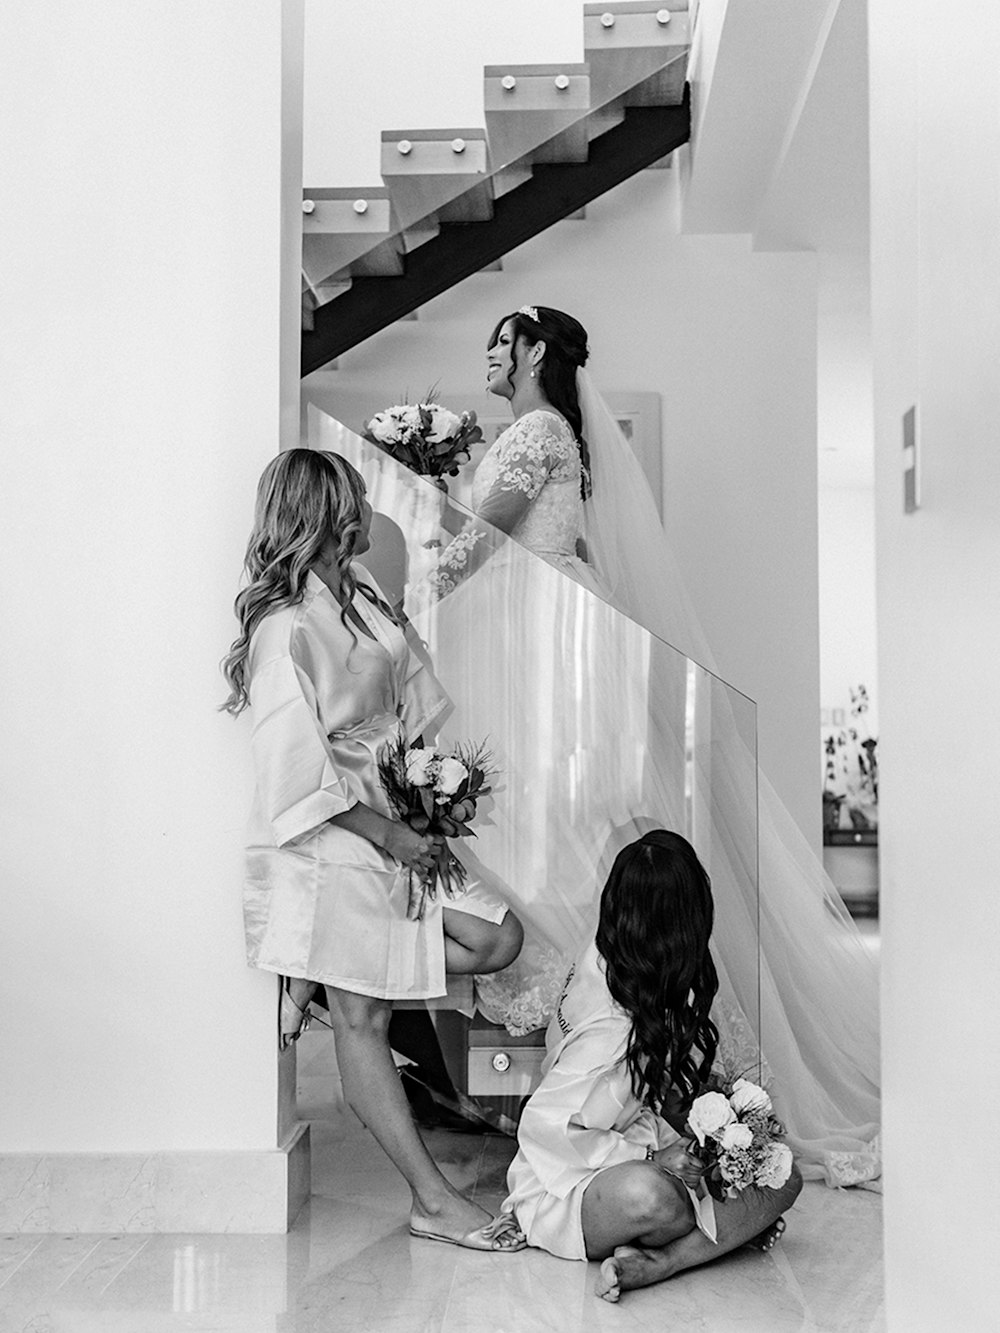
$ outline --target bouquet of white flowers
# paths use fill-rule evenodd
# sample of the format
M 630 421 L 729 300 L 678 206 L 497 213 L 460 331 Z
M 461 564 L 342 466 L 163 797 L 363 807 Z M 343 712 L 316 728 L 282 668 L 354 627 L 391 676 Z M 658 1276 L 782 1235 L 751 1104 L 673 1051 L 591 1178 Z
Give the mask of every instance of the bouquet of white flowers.
M 698 1142 L 698 1154 L 706 1165 L 704 1180 L 709 1193 L 715 1198 L 733 1197 L 749 1185 L 779 1188 L 789 1179 L 793 1160 L 791 1151 L 786 1144 L 776 1141 L 785 1129 L 773 1116 L 771 1099 L 760 1086 L 738 1077 L 727 1091 L 708 1091 L 695 1098 L 688 1116 L 687 1129 Z
M 379 777 L 391 804 L 403 821 L 417 832 L 440 836 L 442 841 L 434 869 L 427 878 L 410 872 L 408 918 L 422 920 L 428 897 L 434 898 L 438 883 L 447 897 L 454 897 L 460 892 L 466 877 L 466 869 L 448 848 L 446 837 L 475 836 L 469 822 L 476 814 L 477 802 L 492 791 L 486 783 L 492 772 L 489 768 L 490 756 L 483 744 L 459 744 L 451 753 L 443 753 L 434 747 L 407 748 L 403 739 L 381 747 L 378 758 Z
M 459 464 L 470 461 L 470 446 L 484 439 L 474 411 L 467 411 L 459 415 L 433 402 L 423 402 L 413 405 L 396 405 L 374 415 L 362 428 L 362 437 L 417 473 L 434 479 L 443 487 L 443 475 L 458 476 Z

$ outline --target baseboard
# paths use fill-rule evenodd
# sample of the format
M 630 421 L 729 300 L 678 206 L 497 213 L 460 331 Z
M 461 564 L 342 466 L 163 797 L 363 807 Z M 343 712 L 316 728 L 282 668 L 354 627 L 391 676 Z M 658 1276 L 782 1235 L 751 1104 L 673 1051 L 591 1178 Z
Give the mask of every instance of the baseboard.
M 151 1154 L 0 1154 L 0 1233 L 286 1233 L 310 1193 L 310 1145 L 308 1125 L 299 1124 L 282 1147 L 269 1151 L 168 1152 Z

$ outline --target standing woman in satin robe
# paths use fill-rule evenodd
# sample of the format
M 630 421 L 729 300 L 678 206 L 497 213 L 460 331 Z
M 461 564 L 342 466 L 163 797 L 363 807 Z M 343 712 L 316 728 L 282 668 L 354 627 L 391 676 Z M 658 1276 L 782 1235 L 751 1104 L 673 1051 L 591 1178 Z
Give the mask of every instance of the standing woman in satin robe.
M 247 585 L 235 600 L 241 631 L 222 667 L 232 690 L 224 707 L 234 715 L 250 707 L 256 791 L 249 832 L 244 907 L 248 960 L 252 966 L 325 986 L 346 1100 L 411 1185 L 411 1233 L 476 1249 L 519 1249 L 524 1242 L 511 1217 L 495 1219 L 460 1194 L 440 1173 L 415 1128 L 386 1036 L 393 1001 L 443 995 L 446 972 L 488 972 L 509 964 L 521 945 L 521 926 L 502 901 L 475 884 L 447 906 L 430 899 L 422 921 L 407 919 L 409 873 L 430 871 L 435 846 L 395 816 L 378 779 L 377 756 L 381 746 L 402 736 L 412 742 L 441 716 L 449 701 L 354 558 L 367 550 L 371 511 L 360 474 L 336 454 L 294 448 L 271 461 L 261 479 L 245 565 Z

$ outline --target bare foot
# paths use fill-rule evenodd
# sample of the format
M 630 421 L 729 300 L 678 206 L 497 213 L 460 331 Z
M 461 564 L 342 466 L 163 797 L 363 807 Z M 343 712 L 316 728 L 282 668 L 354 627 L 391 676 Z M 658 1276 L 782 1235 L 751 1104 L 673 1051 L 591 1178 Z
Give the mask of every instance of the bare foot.
M 784 1217 L 779 1217 L 773 1224 L 746 1242 L 747 1248 L 753 1248 L 766 1252 L 772 1249 L 786 1228 L 786 1223 Z
M 674 1270 L 667 1258 L 664 1250 L 646 1250 L 640 1247 L 626 1245 L 616 1247 L 613 1256 L 603 1261 L 595 1285 L 595 1294 L 605 1300 L 614 1303 L 620 1299 L 622 1291 L 653 1284 L 671 1276 Z

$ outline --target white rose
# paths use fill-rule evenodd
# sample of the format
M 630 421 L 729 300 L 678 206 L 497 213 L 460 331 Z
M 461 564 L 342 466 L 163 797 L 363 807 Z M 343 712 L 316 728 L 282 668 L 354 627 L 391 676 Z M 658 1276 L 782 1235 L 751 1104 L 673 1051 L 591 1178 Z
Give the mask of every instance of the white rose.
M 455 793 L 460 785 L 468 776 L 468 769 L 458 760 L 451 757 L 445 757 L 441 759 L 436 787 L 437 791 L 444 795 L 451 795 Z
M 708 1092 L 695 1099 L 688 1117 L 688 1124 L 701 1146 L 707 1137 L 714 1137 L 727 1125 L 735 1121 L 735 1115 L 727 1097 L 720 1092 Z
M 789 1178 L 793 1162 L 793 1156 L 790 1148 L 785 1143 L 773 1143 L 768 1147 L 766 1155 L 757 1177 L 758 1183 L 763 1186 L 773 1188 L 779 1188 L 785 1184 Z
M 735 1149 L 745 1149 L 751 1147 L 753 1140 L 753 1131 L 747 1126 L 735 1121 L 725 1126 L 720 1139 L 721 1146 L 724 1151 Z
M 415 748 L 408 752 L 406 762 L 406 774 L 408 782 L 418 787 L 430 785 L 433 776 L 432 770 L 438 757 L 437 751 L 433 748 Z
M 397 431 L 396 424 L 390 414 L 383 412 L 372 417 L 369 423 L 369 430 L 376 439 L 384 443 L 395 441 Z
M 731 1104 L 737 1114 L 749 1111 L 757 1111 L 769 1113 L 772 1108 L 771 1100 L 767 1093 L 759 1086 L 745 1079 L 741 1078 L 735 1081 L 731 1096 Z
M 428 435 L 428 441 L 433 443 L 440 442 L 456 434 L 461 425 L 461 419 L 454 413 L 436 404 L 425 405 L 431 416 L 431 423 Z

